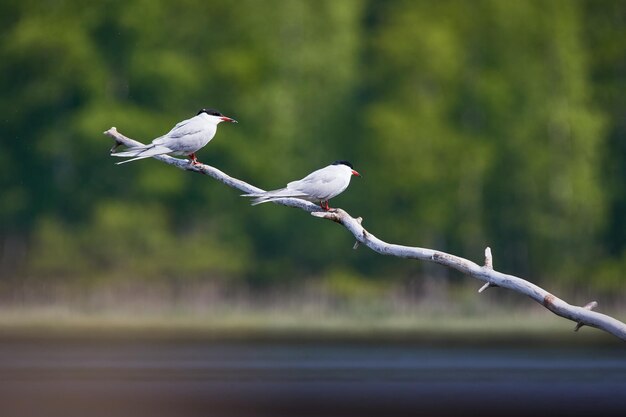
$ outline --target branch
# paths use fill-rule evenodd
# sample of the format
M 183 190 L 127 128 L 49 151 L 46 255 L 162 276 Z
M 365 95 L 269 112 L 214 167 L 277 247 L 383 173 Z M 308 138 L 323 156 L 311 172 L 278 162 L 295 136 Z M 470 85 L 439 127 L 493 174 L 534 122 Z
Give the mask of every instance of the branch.
M 626 324 L 610 316 L 592 311 L 598 305 L 594 300 L 583 307 L 571 305 L 538 286 L 523 279 L 494 270 L 491 249 L 485 248 L 485 265 L 481 266 L 469 260 L 443 252 L 424 248 L 406 246 L 388 243 L 378 238 L 369 232 L 361 225 L 362 218 L 354 218 L 342 209 L 336 209 L 326 212 L 320 212 L 319 206 L 303 200 L 294 198 L 286 198 L 274 201 L 277 204 L 304 210 L 316 217 L 327 219 L 340 224 L 353 234 L 357 241 L 354 246 L 355 250 L 360 243 L 380 254 L 432 262 L 451 268 L 484 282 L 486 284 L 478 291 L 481 292 L 490 287 L 502 287 L 527 296 L 557 315 L 576 322 L 575 332 L 585 325 L 600 329 L 626 341 Z M 215 168 L 204 164 L 192 165 L 189 161 L 168 156 L 155 156 L 156 159 L 184 170 L 196 172 L 209 176 L 231 187 L 247 193 L 263 192 L 263 190 L 238 179 L 234 178 Z M 134 146 L 142 144 L 119 133 L 116 128 L 112 128 L 103 133 L 116 141 L 112 151 L 119 145 Z

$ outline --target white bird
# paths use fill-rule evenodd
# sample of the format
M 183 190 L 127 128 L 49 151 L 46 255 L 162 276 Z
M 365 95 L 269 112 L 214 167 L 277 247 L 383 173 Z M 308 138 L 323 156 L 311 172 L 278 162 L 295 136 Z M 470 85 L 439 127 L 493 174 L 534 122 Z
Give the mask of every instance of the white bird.
M 343 192 L 348 186 L 353 175 L 361 177 L 361 175 L 355 170 L 350 162 L 343 160 L 339 160 L 330 165 L 315 171 L 300 180 L 288 183 L 286 188 L 279 189 L 260 193 L 243 194 L 242 196 L 253 198 L 252 205 L 255 205 L 280 199 L 287 198 L 297 198 L 320 204 L 321 208 L 327 211 L 330 210 L 329 204 L 329 200 Z
M 124 157 L 134 157 L 128 160 L 117 163 L 117 165 L 137 160 L 155 156 L 168 154 L 189 156 L 192 164 L 195 165 L 200 164 L 196 157 L 195 153 L 206 145 L 212 140 L 216 133 L 218 124 L 224 121 L 238 123 L 233 119 L 225 116 L 215 109 L 201 109 L 196 116 L 180 122 L 166 134 L 153 140 L 151 144 L 131 147 L 122 152 L 112 153 L 111 156 Z

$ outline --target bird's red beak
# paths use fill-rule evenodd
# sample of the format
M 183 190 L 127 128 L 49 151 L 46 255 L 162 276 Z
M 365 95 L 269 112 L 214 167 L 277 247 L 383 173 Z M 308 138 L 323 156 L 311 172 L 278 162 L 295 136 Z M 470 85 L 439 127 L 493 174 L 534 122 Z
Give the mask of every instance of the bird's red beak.
M 356 170 L 352 170 L 352 175 L 360 177 L 362 177 L 361 174 L 359 174 Z
M 221 120 L 226 122 L 239 123 L 236 120 L 225 116 L 223 116 L 219 118 L 221 119 Z

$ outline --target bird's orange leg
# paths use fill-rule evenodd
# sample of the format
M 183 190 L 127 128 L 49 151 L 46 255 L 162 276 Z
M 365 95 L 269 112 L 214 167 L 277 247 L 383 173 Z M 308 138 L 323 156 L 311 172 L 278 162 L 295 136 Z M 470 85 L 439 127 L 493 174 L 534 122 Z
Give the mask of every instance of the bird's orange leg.
M 197 165 L 201 164 L 197 159 L 195 153 L 192 153 L 189 155 L 192 165 Z

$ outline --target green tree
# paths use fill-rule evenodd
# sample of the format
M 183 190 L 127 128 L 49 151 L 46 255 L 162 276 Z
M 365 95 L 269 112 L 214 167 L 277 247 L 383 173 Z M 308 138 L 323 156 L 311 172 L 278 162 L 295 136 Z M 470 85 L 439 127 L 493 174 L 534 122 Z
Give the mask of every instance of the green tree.
M 101 132 L 113 125 L 133 138 L 147 142 L 207 105 L 239 120 L 240 125 L 221 126 L 216 138 L 199 155 L 200 160 L 264 188 L 279 187 L 337 159 L 350 159 L 365 176 L 333 203 L 365 218 L 365 226 L 387 240 L 438 248 L 476 259 L 487 244 L 493 247 L 498 267 L 534 279 L 583 277 L 588 267 L 606 263 L 602 280 L 612 289 L 621 283 L 615 276 L 624 258 L 623 115 L 624 17 L 626 9 L 620 1 L 395 1 L 391 2 L 243 0 L 235 5 L 208 0 L 103 2 L 86 5 L 80 1 L 42 2 L 29 1 L 0 3 L 0 136 L 4 144 L 0 157 L 0 273 L 3 279 L 21 273 L 44 278 L 164 278 L 176 280 L 218 278 L 267 283 L 323 275 L 349 277 L 350 287 L 362 277 L 384 280 L 424 273 L 418 264 L 383 259 L 366 251 L 346 251 L 352 243 L 343 230 L 293 211 L 268 205 L 252 208 L 233 191 L 208 180 L 148 160 L 116 167 Z
M 602 142 L 602 116 L 592 106 L 587 77 L 587 58 L 580 34 L 582 19 L 578 2 L 462 2 L 405 2 L 377 5 L 370 54 L 374 61 L 369 76 L 372 100 L 368 106 L 368 155 L 370 165 L 381 168 L 375 173 L 378 182 L 371 192 L 378 206 L 372 214 L 392 240 L 418 242 L 423 245 L 455 251 L 467 257 L 479 257 L 483 246 L 492 245 L 501 268 L 536 277 L 557 276 L 565 279 L 578 272 L 595 255 L 604 212 L 603 188 L 598 172 L 598 150 Z

